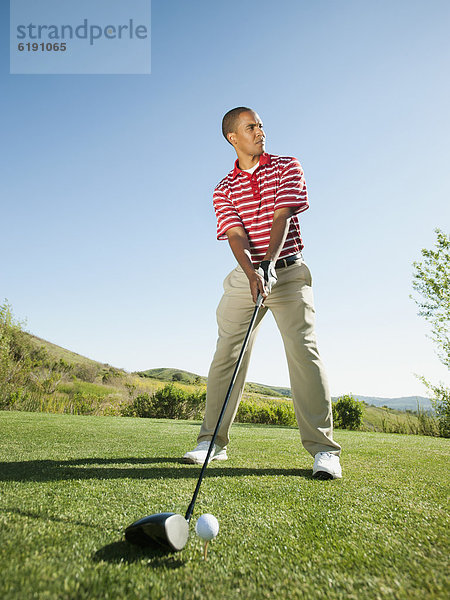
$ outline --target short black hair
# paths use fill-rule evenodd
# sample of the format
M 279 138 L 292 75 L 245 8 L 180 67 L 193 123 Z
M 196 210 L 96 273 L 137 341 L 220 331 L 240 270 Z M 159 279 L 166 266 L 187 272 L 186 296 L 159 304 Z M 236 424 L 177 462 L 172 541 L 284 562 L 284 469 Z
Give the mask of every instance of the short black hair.
M 228 133 L 236 131 L 237 122 L 240 114 L 243 112 L 254 112 L 254 110 L 250 108 L 246 107 L 237 107 L 228 111 L 224 116 L 222 122 L 222 132 L 226 140 L 230 143 L 227 137 Z

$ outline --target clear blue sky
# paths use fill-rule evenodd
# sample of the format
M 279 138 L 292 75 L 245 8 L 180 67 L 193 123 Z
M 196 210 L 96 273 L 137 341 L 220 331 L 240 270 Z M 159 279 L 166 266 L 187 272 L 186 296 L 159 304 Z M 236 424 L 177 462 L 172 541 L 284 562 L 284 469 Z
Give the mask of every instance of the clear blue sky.
M 234 106 L 248 105 L 256 109 L 265 124 L 268 152 L 298 157 L 304 167 L 311 208 L 300 216 L 306 259 L 313 273 L 319 347 L 328 371 L 332 395 L 347 393 L 384 396 L 425 395 L 413 373 L 448 382 L 448 376 L 426 335 L 429 331 L 410 299 L 412 262 L 420 258 L 420 248 L 433 245 L 435 226 L 450 230 L 449 1 L 383 0 L 368 2 L 348 0 L 210 1 L 154 0 L 152 4 L 152 75 L 9 75 L 9 15 L 7 2 L 1 2 L 1 54 L 0 109 L 2 146 L 0 265 L 0 302 L 6 297 L 32 333 L 84 355 L 131 371 L 166 366 L 207 374 L 216 343 L 215 312 L 225 276 L 235 263 L 226 242 L 216 242 L 211 190 L 232 166 L 236 156 L 220 134 L 221 115 Z M 252 357 L 248 379 L 274 385 L 290 385 L 282 344 L 271 314 L 267 316 Z

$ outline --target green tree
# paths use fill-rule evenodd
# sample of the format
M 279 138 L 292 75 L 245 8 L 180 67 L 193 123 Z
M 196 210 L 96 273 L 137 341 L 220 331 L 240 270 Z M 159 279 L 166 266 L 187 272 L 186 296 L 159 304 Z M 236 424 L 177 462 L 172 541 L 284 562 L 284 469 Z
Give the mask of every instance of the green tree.
M 434 250 L 422 249 L 423 261 L 413 263 L 414 270 L 413 275 L 413 289 L 420 295 L 419 299 L 411 296 L 419 308 L 418 316 L 423 316 L 431 325 L 431 338 L 436 345 L 438 355 L 443 364 L 450 368 L 450 339 L 449 335 L 450 313 L 450 237 L 437 228 L 435 229 L 436 239 Z
M 30 349 L 24 342 L 22 335 L 22 328 L 25 324 L 16 320 L 13 314 L 11 306 L 6 299 L 0 307 L 0 407 L 8 407 L 12 396 L 22 392 L 22 386 L 27 383 L 32 366 L 32 359 L 30 355 Z
M 420 262 L 413 262 L 413 289 L 419 294 L 419 298 L 411 296 L 419 308 L 418 316 L 423 316 L 431 325 L 431 339 L 436 344 L 438 357 L 445 366 L 450 367 L 450 338 L 449 334 L 450 314 L 450 237 L 438 228 L 435 228 L 436 235 L 435 250 L 421 249 L 423 260 Z M 439 421 L 441 436 L 450 437 L 450 390 L 442 384 L 434 385 L 421 376 L 419 378 L 429 390 L 436 414 Z
M 362 424 L 363 418 L 363 403 L 354 398 L 351 394 L 339 397 L 337 401 L 332 405 L 333 413 L 333 420 L 336 427 L 346 429 L 355 430 L 359 429 Z

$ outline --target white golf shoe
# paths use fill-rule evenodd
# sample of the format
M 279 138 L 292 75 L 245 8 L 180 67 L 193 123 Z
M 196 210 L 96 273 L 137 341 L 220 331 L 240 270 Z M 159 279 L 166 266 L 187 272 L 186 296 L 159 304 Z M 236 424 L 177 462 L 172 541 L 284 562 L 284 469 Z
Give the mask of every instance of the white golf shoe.
M 342 471 L 338 456 L 329 452 L 320 452 L 315 455 L 313 470 L 313 478 L 324 480 L 331 479 L 337 479 L 342 478 Z
M 210 445 L 210 441 L 201 441 L 194 450 L 186 453 L 183 458 L 186 462 L 195 464 L 199 464 L 203 465 L 205 461 L 208 450 Z M 227 456 L 226 449 L 214 444 L 214 448 L 211 454 L 209 461 L 210 462 L 213 460 L 227 460 Z

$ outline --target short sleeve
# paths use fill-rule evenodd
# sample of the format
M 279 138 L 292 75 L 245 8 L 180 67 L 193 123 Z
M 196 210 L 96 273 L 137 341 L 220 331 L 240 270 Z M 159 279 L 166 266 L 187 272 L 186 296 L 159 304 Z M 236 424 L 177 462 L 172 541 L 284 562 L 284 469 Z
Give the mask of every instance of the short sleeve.
M 213 203 L 217 221 L 217 240 L 227 240 L 226 231 L 231 228 L 238 226 L 243 227 L 243 223 L 239 216 L 237 211 L 232 202 L 227 197 L 223 191 L 215 189 L 213 196 Z
M 307 190 L 302 167 L 297 159 L 293 158 L 284 169 L 281 174 L 279 187 L 275 199 L 275 210 L 280 208 L 291 207 L 295 209 L 294 215 L 305 211 L 309 207 L 307 194 Z

